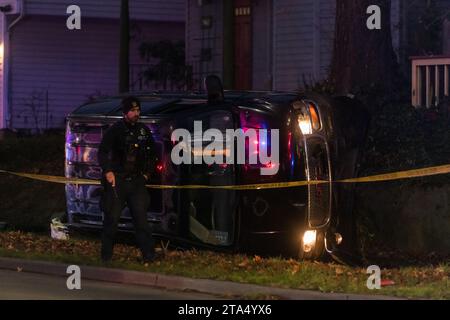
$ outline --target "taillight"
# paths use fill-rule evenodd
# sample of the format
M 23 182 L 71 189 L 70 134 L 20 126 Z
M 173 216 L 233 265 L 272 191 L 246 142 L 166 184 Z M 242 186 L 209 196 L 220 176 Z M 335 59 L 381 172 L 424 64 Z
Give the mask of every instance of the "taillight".
M 270 139 L 271 139 L 270 129 L 265 129 L 266 131 L 265 137 L 260 135 L 262 126 L 258 126 L 254 127 L 243 127 L 242 129 L 245 134 L 249 129 L 254 129 L 256 132 L 256 138 L 250 139 L 246 139 L 245 145 L 246 149 L 246 156 L 250 158 L 250 153 L 258 155 L 260 154 L 262 148 L 266 148 L 266 156 L 271 150 L 271 143 Z M 264 164 L 260 162 L 260 158 L 258 156 L 256 164 L 251 164 L 247 163 L 243 166 L 245 170 L 253 169 L 257 169 L 262 167 L 269 168 L 273 168 L 280 164 L 270 162 Z
M 163 164 L 159 163 L 156 165 L 156 170 L 158 173 L 162 173 L 164 169 L 164 168 Z

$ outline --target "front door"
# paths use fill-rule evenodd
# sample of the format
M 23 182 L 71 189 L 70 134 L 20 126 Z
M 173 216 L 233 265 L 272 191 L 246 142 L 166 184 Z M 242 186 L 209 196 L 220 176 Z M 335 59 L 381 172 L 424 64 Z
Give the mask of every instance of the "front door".
M 251 57 L 252 51 L 252 38 L 251 33 L 252 29 L 251 8 L 251 0 L 235 0 L 235 8 L 234 13 L 235 17 L 234 21 L 235 41 L 234 66 L 235 82 L 235 90 L 250 90 L 252 86 L 252 67 L 251 69 L 252 61 Z

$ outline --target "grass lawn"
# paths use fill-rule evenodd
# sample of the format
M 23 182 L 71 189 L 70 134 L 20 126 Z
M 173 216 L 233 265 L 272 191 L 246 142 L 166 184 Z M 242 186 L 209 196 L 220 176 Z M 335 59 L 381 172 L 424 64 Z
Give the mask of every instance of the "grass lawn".
M 383 287 L 379 290 L 368 290 L 366 286 L 368 275 L 365 268 L 352 268 L 332 263 L 305 262 L 289 259 L 215 253 L 207 251 L 168 251 L 164 258 L 147 266 L 139 264 L 139 252 L 135 247 L 120 243 L 115 250 L 115 259 L 111 267 L 192 277 L 234 281 L 291 288 L 319 290 L 326 292 L 336 292 L 380 294 L 416 298 L 450 299 L 449 277 L 450 273 L 450 259 L 434 259 L 423 256 L 412 263 L 397 252 L 385 257 L 381 265 L 397 266 L 382 270 L 382 279 L 394 281 L 394 285 Z M 68 241 L 55 241 L 48 236 L 50 219 L 52 215 L 65 212 L 65 200 L 64 185 L 36 181 L 0 173 L 0 220 L 8 224 L 8 231 L 0 232 L 0 256 L 55 261 L 84 265 L 100 265 L 99 254 L 100 243 L 94 238 L 74 238 Z M 64 133 L 23 138 L 10 138 L 0 141 L 0 169 L 62 176 L 64 172 Z M 384 254 L 378 245 L 372 248 L 380 255 Z
M 115 246 L 114 260 L 109 267 L 191 277 L 232 281 L 288 288 L 318 290 L 324 292 L 336 292 L 389 295 L 402 297 L 415 298 L 450 299 L 450 263 L 443 263 L 436 265 L 382 269 L 381 274 L 383 280 L 393 280 L 394 285 L 383 287 L 379 290 L 369 290 L 366 286 L 368 275 L 365 268 L 353 268 L 332 263 L 310 262 L 301 262 L 291 259 L 275 258 L 264 258 L 239 254 L 216 253 L 208 251 L 188 250 L 189 251 L 168 250 L 164 257 L 148 265 L 139 264 L 140 253 L 136 247 L 123 244 L 119 244 Z M 52 240 L 49 236 L 15 231 L 0 232 L 0 256 L 53 261 L 83 265 L 100 266 L 99 254 L 100 244 L 98 240 L 82 238 L 73 238 L 67 241 Z

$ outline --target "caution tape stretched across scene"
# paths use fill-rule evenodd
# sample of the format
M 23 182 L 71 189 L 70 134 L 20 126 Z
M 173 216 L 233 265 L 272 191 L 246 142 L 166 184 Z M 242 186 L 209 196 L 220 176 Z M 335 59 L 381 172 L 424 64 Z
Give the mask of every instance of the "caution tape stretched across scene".
M 35 180 L 64 184 L 79 184 L 100 185 L 100 181 L 96 180 L 88 179 L 72 178 L 68 178 L 59 176 L 43 175 L 39 174 L 23 173 L 14 172 L 2 170 L 0 170 L 0 173 L 5 173 L 27 178 Z
M 271 189 L 295 187 L 310 185 L 314 185 L 326 183 L 330 183 L 330 181 L 318 180 L 313 180 L 295 181 L 255 184 L 237 185 L 223 185 L 219 186 L 203 185 L 159 185 L 151 184 L 146 186 L 153 189 L 216 189 L 239 190 L 250 190 Z M 361 183 L 387 181 L 421 177 L 436 175 L 446 174 L 450 173 L 450 164 L 438 166 L 402 171 L 356 178 L 331 181 L 337 183 Z M 99 185 L 102 183 L 98 180 L 75 178 L 69 178 L 58 176 L 13 172 L 0 169 L 0 173 L 9 174 L 40 181 L 64 184 L 91 185 Z

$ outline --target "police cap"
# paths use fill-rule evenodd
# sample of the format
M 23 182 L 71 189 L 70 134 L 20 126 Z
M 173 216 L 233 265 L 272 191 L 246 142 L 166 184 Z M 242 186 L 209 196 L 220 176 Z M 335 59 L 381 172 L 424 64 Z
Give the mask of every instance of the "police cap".
M 121 103 L 122 111 L 124 114 L 129 112 L 132 108 L 138 107 L 139 109 L 141 108 L 141 104 L 139 99 L 135 97 L 131 96 L 124 98 Z

